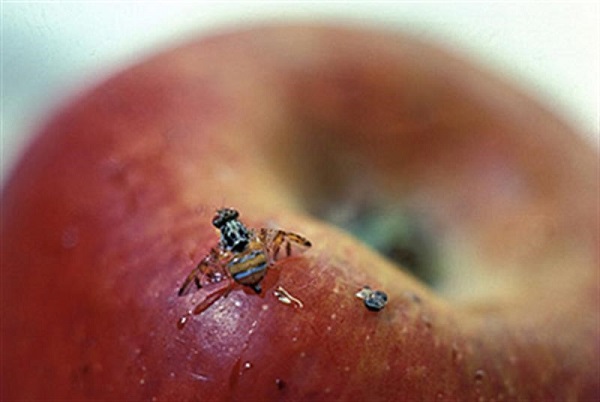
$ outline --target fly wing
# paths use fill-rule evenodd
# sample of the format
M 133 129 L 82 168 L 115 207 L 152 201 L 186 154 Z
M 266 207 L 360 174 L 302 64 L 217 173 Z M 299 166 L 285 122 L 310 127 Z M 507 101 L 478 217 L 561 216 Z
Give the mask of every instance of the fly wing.
M 296 233 L 283 231 L 275 229 L 262 228 L 259 233 L 259 238 L 265 245 L 271 260 L 276 261 L 291 256 L 297 255 L 302 253 L 311 247 L 311 242 L 302 236 Z
M 178 292 L 178 296 L 184 296 L 197 291 L 208 284 L 218 282 L 223 278 L 222 269 L 219 263 L 223 257 L 214 247 L 209 254 L 201 260 L 199 264 L 192 270 L 185 280 Z

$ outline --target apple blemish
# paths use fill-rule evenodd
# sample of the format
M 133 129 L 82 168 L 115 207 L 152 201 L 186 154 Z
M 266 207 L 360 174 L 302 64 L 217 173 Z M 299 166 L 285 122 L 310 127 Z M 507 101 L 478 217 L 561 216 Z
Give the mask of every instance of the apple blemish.
M 388 301 L 388 297 L 386 293 L 382 291 L 378 290 L 373 290 L 368 286 L 364 286 L 360 291 L 355 294 L 356 297 L 363 300 L 365 305 L 368 310 L 377 312 L 383 309 Z
M 285 381 L 279 378 L 276 378 L 275 381 L 275 385 L 276 385 L 278 390 L 282 390 L 284 389 L 286 385 Z
M 299 308 L 303 308 L 303 305 L 302 301 L 297 298 L 293 296 L 285 289 L 281 286 L 277 286 L 279 287 L 274 291 L 273 290 L 273 295 L 281 302 L 285 304 L 290 305 L 293 303 Z

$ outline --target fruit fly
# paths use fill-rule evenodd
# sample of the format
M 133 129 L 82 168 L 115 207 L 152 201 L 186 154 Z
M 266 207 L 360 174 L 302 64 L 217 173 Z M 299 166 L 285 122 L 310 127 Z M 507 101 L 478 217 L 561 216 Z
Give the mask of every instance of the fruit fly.
M 197 315 L 206 309 L 222 296 L 226 295 L 231 289 L 235 282 L 252 288 L 256 293 L 260 293 L 262 289 L 260 284 L 267 272 L 280 258 L 290 256 L 293 250 L 306 251 L 312 243 L 302 236 L 295 233 L 280 230 L 263 228 L 256 230 L 249 229 L 240 221 L 238 211 L 232 208 L 225 208 L 217 210 L 211 223 L 220 231 L 220 240 L 189 274 L 179 290 L 178 295 L 184 296 L 205 287 L 209 295 L 192 312 Z

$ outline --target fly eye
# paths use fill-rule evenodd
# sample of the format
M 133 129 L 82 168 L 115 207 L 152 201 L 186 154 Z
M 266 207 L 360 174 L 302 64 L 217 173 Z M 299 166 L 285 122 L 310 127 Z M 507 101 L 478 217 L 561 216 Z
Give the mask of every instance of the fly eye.
M 226 222 L 237 219 L 239 217 L 239 213 L 237 210 L 230 208 L 222 209 L 217 211 L 217 213 L 212 222 L 215 227 L 220 229 Z
M 216 215 L 212 222 L 213 224 L 216 228 L 220 228 L 224 223 L 223 219 L 221 215 Z

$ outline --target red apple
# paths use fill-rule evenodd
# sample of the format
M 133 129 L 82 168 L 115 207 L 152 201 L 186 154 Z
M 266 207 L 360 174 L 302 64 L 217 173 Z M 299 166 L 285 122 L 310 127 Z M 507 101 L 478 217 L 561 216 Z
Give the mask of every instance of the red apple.
M 330 27 L 261 27 L 211 37 L 162 53 L 118 75 L 74 101 L 47 124 L 2 192 L 2 400 L 461 400 L 599 400 L 598 153 L 555 116 L 512 87 L 458 57 L 400 34 Z M 305 235 L 314 245 L 306 253 L 279 261 L 266 275 L 261 295 L 241 285 L 178 328 L 177 321 L 206 296 L 203 290 L 182 298 L 176 294 L 187 274 L 219 240 L 210 222 L 217 207 L 235 206 L 248 227 L 276 227 Z M 369 311 L 355 293 L 365 285 L 388 293 L 388 304 L 379 312 Z M 334 224 L 344 227 L 401 262 L 412 259 L 429 285 Z M 273 295 L 280 285 L 302 303 L 286 304 Z

